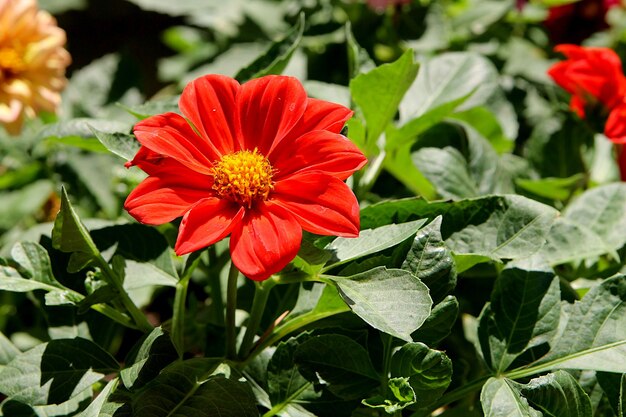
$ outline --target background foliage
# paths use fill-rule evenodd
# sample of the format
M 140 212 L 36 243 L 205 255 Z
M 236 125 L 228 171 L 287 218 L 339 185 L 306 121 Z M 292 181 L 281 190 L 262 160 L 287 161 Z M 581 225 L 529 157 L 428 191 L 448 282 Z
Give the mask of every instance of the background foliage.
M 418 0 L 377 10 L 362 2 L 343 0 L 108 0 L 39 0 L 66 31 L 73 60 L 60 113 L 32 120 L 18 138 L 0 131 L 0 383 L 2 414 L 8 417 L 241 416 L 511 416 L 624 417 L 626 410 L 626 278 L 623 274 L 626 239 L 626 185 L 620 182 L 614 147 L 594 126 L 569 112 L 567 95 L 550 81 L 545 71 L 557 58 L 547 20 L 548 8 L 566 1 Z M 184 260 L 173 255 L 176 223 L 155 228 L 136 224 L 122 209 L 122 201 L 144 176 L 122 165 L 138 150 L 131 125 L 150 115 L 177 110 L 177 95 L 189 80 L 207 73 L 227 74 L 242 82 L 265 74 L 286 73 L 302 80 L 310 96 L 345 104 L 356 110 L 346 133 L 367 155 L 370 163 L 349 181 L 362 204 L 360 238 L 332 239 L 308 235 L 292 265 L 257 289 L 252 281 L 240 279 L 237 323 L 241 338 L 256 319 L 259 339 L 244 341 L 235 360 L 224 360 L 224 295 L 229 259 L 225 242 Z M 625 51 L 626 10 L 615 6 L 606 17 L 607 24 L 583 42 Z M 258 312 L 253 305 L 253 292 L 266 291 L 267 308 Z

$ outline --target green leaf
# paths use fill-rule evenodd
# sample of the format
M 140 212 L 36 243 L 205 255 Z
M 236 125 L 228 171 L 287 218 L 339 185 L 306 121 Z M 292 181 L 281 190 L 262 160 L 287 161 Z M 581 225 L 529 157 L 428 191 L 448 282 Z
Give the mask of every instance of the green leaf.
M 240 70 L 235 77 L 239 82 L 244 82 L 248 80 L 271 74 L 280 74 L 285 68 L 301 41 L 305 25 L 305 18 L 304 13 L 301 13 L 297 23 L 283 39 L 272 44 L 269 49 L 258 58 L 246 67 Z
M 96 399 L 92 401 L 90 405 L 84 410 L 79 414 L 75 417 L 104 417 L 101 413 L 104 405 L 113 391 L 117 388 L 118 382 L 120 381 L 116 378 L 107 383 L 107 384 L 98 395 Z
M 404 95 L 415 79 L 420 65 L 414 63 L 412 50 L 407 50 L 396 62 L 382 65 L 368 72 L 357 76 L 350 81 L 350 91 L 354 101 L 360 107 L 366 122 L 367 131 L 366 146 L 374 144 L 380 135 L 384 132 L 386 127 L 393 119 Z
M 398 412 L 406 407 L 415 403 L 416 399 L 416 395 L 407 378 L 403 377 L 391 378 L 387 381 L 388 392 L 386 397 L 379 395 L 362 401 L 362 404 L 372 408 L 383 408 L 387 414 L 393 414 Z
M 140 119 L 144 119 L 151 116 L 170 112 L 179 113 L 179 109 L 178 104 L 180 96 L 173 96 L 161 99 L 151 100 L 136 106 L 122 106 L 131 114 Z M 107 148 L 111 149 L 107 145 Z
M 479 330 L 483 354 L 487 362 L 495 371 L 502 372 L 506 370 L 518 355 L 528 349 L 549 343 L 556 333 L 560 318 L 560 298 L 559 283 L 551 268 L 530 258 L 508 264 L 496 281 L 490 304 L 481 316 Z
M 401 268 L 411 272 L 429 287 L 431 297 L 435 303 L 440 301 L 456 286 L 456 273 L 454 265 L 454 261 L 442 238 L 440 230 L 441 229 L 442 217 L 438 216 L 426 226 L 418 231 L 411 247 Z
M 358 238 L 337 238 L 324 248 L 332 253 L 333 257 L 326 269 L 346 263 L 352 260 L 372 254 L 399 244 L 409 238 L 416 233 L 418 229 L 426 223 L 426 219 L 422 219 L 399 224 L 391 224 L 374 229 L 361 230 Z
M 163 368 L 175 360 L 178 356 L 168 334 L 163 331 L 161 327 L 157 327 L 152 331 L 136 346 L 136 349 L 130 355 L 132 361 L 128 360 L 127 363 L 132 363 L 132 365 L 122 370 L 120 376 L 123 383 L 126 388 L 135 390 L 140 388 L 157 376 Z
M 78 412 L 86 407 L 93 398 L 93 392 L 91 388 L 87 388 L 70 399 L 60 404 L 54 404 L 35 406 L 30 406 L 21 402 L 10 399 L 2 403 L 2 412 L 4 416 L 19 417 L 60 417 L 73 416 Z
M 566 322 L 559 326 L 562 330 L 555 341 L 551 343 L 552 347 L 549 353 L 534 364 L 532 369 L 536 372 L 557 369 L 573 369 L 592 370 L 609 372 L 626 373 L 626 276 L 620 275 L 605 280 L 599 285 L 589 290 L 582 300 L 575 303 L 565 318 Z
M 444 198 L 459 199 L 479 196 L 479 192 L 469 173 L 467 162 L 464 157 L 457 149 L 450 147 L 446 147 L 442 149 L 436 148 L 424 148 L 412 154 L 412 160 L 414 164 L 435 187 L 437 193 Z
M 424 114 L 431 110 L 469 95 L 472 94 L 459 109 L 468 109 L 484 103 L 496 91 L 498 74 L 493 65 L 485 58 L 475 53 L 461 52 L 452 52 L 438 55 L 422 64 L 417 78 L 404 97 L 399 107 L 401 125 Z
M 338 397 L 345 399 L 359 399 L 379 384 L 379 377 L 371 362 L 367 351 L 357 342 L 346 336 L 335 334 L 313 336 L 298 346 L 294 355 L 294 360 L 300 371 L 308 380 L 319 383 L 327 384 L 328 390 Z
M 19 242 L 12 247 L 11 254 L 13 259 L 32 280 L 60 288 L 65 289 L 56 279 L 53 274 L 50 263 L 50 259 L 45 249 L 37 243 L 33 242 Z
M 302 376 L 294 363 L 294 356 L 299 346 L 311 337 L 309 333 L 302 333 L 297 337 L 288 339 L 288 340 L 279 344 L 271 358 L 267 366 L 267 370 L 268 392 L 270 396 L 272 406 L 294 404 L 319 397 L 319 394 L 316 394 L 312 383 Z
M 485 417 L 499 417 L 503 416 L 512 417 L 542 417 L 542 413 L 536 410 L 529 405 L 527 400 L 521 396 L 519 390 L 514 382 L 504 378 L 497 378 L 491 377 L 482 388 L 480 397 L 483 412 Z
M 54 124 L 48 125 L 39 133 L 39 137 L 47 140 L 52 143 L 62 143 L 66 144 L 90 151 L 107 153 L 107 150 L 101 143 L 94 139 L 94 129 L 100 132 L 107 133 L 112 133 L 128 131 L 129 127 L 128 123 L 109 120 L 105 120 L 86 118 L 76 118 L 69 120 L 61 121 Z
M 81 183 L 84 184 L 87 190 L 108 217 L 116 217 L 120 208 L 119 198 L 115 194 L 113 190 L 114 176 L 111 166 L 117 162 L 117 159 L 109 155 L 85 154 L 80 154 L 68 159 L 67 164 L 76 175 Z
M 603 239 L 605 246 L 615 250 L 619 249 L 626 244 L 626 236 L 622 231 L 626 226 L 626 184 L 618 183 L 614 183 L 590 189 L 582 194 L 566 207 L 563 213 L 564 217 L 578 224 L 584 225 Z
M 139 143 L 133 135 L 121 132 L 110 133 L 104 132 L 92 127 L 91 130 L 100 143 L 106 147 L 111 152 L 127 160 L 132 160 L 140 147 Z
M 27 292 L 41 289 L 47 291 L 58 291 L 59 287 L 58 286 L 35 280 L 22 277 L 18 271 L 12 267 L 0 265 L 0 290 L 16 292 Z
M 516 185 L 520 187 L 520 188 L 537 196 L 558 201 L 565 201 L 569 199 L 575 191 L 583 186 L 585 178 L 584 174 L 581 173 L 565 178 L 544 178 L 536 180 L 526 179 L 521 178 L 516 180 Z
M 36 214 L 43 206 L 53 192 L 53 187 L 52 182 L 45 180 L 39 180 L 24 187 L 18 190 L 0 193 L 0 200 L 2 203 L 0 206 L 0 230 L 6 230 L 13 227 L 24 219 Z
M 20 350 L 0 331 L 0 370 L 20 353 Z
M 592 417 L 593 413 L 590 399 L 583 389 L 574 378 L 567 372 L 559 370 L 553 373 L 533 379 L 527 384 L 520 387 L 520 393 L 538 410 L 542 411 L 544 415 L 556 417 Z
M 444 352 L 431 349 L 427 346 L 421 343 L 407 343 L 394 353 L 391 359 L 390 366 L 390 372 L 392 377 L 407 377 L 410 384 L 415 394 L 415 403 L 417 407 L 425 407 L 433 403 L 445 392 L 451 382 L 452 374 L 452 362 Z
M 59 403 L 66 401 L 86 389 L 109 373 L 118 371 L 119 365 L 109 354 L 94 343 L 88 340 L 80 338 L 73 339 L 57 339 L 37 346 L 25 352 L 18 355 L 0 371 L 0 392 L 5 393 L 8 397 L 32 406 Z
M 54 224 L 52 235 L 52 244 L 54 248 L 64 252 L 78 252 L 86 255 L 89 257 L 94 257 L 99 253 L 88 231 L 78 217 L 71 204 L 64 188 L 62 188 L 61 207 Z
M 329 277 L 337 286 L 343 299 L 352 311 L 373 327 L 377 329 L 406 341 L 412 341 L 411 333 L 420 327 L 430 314 L 432 303 L 428 288 L 414 275 L 408 271 L 379 267 L 369 271 L 348 277 Z
M 593 231 L 583 223 L 582 224 L 572 221 L 566 217 L 559 217 L 554 223 L 551 228 L 548 235 L 546 245 L 540 250 L 539 254 L 548 262 L 552 265 L 558 265 L 571 262 L 579 262 L 585 259 L 596 257 L 606 254 L 610 254 L 616 259 L 619 257 L 613 248 L 609 247 L 605 241 Z
M 459 312 L 459 303 L 454 296 L 449 295 L 442 301 L 434 306 L 430 314 L 422 326 L 411 335 L 412 339 L 424 343 L 429 346 L 434 346 L 438 344 L 450 334 L 458 316 Z
M 614 412 L 617 417 L 624 417 L 626 414 L 626 374 L 622 374 L 599 372 L 595 372 L 597 381 L 605 394 Z
M 193 358 L 188 360 L 175 362 L 161 371 L 159 375 L 145 386 L 143 390 L 132 399 L 133 417 L 196 417 L 211 415 L 226 417 L 258 417 L 255 399 L 249 385 L 245 380 L 241 380 L 238 373 L 225 365 L 220 365 L 220 359 L 204 358 Z

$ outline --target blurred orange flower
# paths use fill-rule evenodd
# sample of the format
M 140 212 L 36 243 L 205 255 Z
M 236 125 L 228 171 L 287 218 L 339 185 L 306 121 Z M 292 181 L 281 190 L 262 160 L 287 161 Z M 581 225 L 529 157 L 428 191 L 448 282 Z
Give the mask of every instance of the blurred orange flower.
M 65 32 L 57 26 L 56 21 L 49 13 L 39 10 L 35 0 L 0 0 L 0 122 L 10 134 L 19 133 L 25 116 L 31 118 L 41 111 L 54 112 L 60 102 L 60 92 L 66 84 L 65 71 L 71 60 L 69 53 L 63 48 L 66 41 Z

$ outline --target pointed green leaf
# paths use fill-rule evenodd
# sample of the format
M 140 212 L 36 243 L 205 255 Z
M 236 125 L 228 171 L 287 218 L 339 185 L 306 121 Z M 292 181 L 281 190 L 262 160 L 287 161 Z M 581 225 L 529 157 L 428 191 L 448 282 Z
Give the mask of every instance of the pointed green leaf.
M 374 397 L 362 400 L 362 404 L 372 408 L 383 408 L 387 414 L 393 415 L 406 407 L 415 403 L 416 399 L 416 394 L 409 383 L 408 378 L 404 377 L 397 378 L 389 378 L 388 383 L 387 396 L 385 397 L 378 395 Z
M 337 238 L 324 248 L 331 252 L 333 257 L 329 266 L 334 266 L 346 263 L 352 260 L 375 253 L 396 245 L 404 241 L 416 233 L 418 229 L 426 223 L 425 219 L 418 220 L 399 224 L 391 224 L 374 229 L 362 230 L 358 238 Z
M 366 142 L 368 146 L 375 143 L 378 138 L 384 131 L 386 127 L 393 119 L 404 95 L 415 79 L 420 65 L 414 63 L 412 50 L 407 50 L 399 59 L 392 63 L 382 65 L 366 73 L 356 76 L 350 83 L 350 90 L 353 100 L 360 108 L 365 119 L 367 130 Z
M 93 127 L 90 127 L 95 137 L 111 152 L 127 160 L 132 160 L 139 149 L 140 144 L 133 135 L 121 132 L 109 133 L 101 131 Z
M 60 211 L 55 221 L 52 233 L 52 243 L 54 248 L 66 252 L 79 252 L 94 257 L 99 253 L 87 229 L 82 223 L 73 208 L 64 188 L 62 190 Z
M 337 286 L 343 299 L 352 311 L 373 327 L 377 329 L 406 341 L 412 341 L 411 334 L 422 325 L 430 313 L 432 304 L 428 288 L 415 276 L 408 271 L 379 267 L 369 271 L 348 277 L 329 277 Z
M 440 301 L 456 286 L 456 273 L 454 265 L 454 261 L 450 252 L 443 241 L 440 230 L 441 228 L 442 217 L 438 216 L 430 223 L 418 231 L 411 247 L 402 265 L 402 269 L 410 271 L 429 287 L 431 297 L 435 303 Z
M 107 383 L 107 384 L 98 395 L 94 401 L 84 410 L 79 414 L 78 413 L 77 417 L 103 417 L 101 413 L 104 405 L 111 394 L 117 387 L 119 380 L 116 378 Z
M 483 336 L 483 351 L 488 364 L 495 370 L 501 372 L 507 369 L 514 359 L 524 351 L 550 341 L 556 333 L 560 318 L 560 298 L 559 283 L 550 267 L 532 259 L 510 263 L 502 272 L 496 282 L 487 313 L 481 315 L 479 334 L 489 333 Z
M 584 369 L 609 372 L 626 373 L 626 276 L 620 275 L 608 279 L 590 290 L 582 299 L 573 305 L 558 337 L 552 344 L 552 348 L 548 354 L 533 365 L 533 370 L 537 372 L 552 369 Z
M 7 364 L 20 353 L 20 350 L 0 331 L 0 371 L 3 366 Z

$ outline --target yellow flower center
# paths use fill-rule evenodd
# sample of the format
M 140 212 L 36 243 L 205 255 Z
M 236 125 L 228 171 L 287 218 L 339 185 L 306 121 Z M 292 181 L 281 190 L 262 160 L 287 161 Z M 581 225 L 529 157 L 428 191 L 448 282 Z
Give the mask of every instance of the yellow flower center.
M 214 178 L 213 188 L 220 197 L 229 199 L 250 208 L 255 200 L 267 200 L 274 186 L 272 179 L 274 171 L 269 161 L 255 149 L 253 151 L 243 150 L 230 154 L 225 155 L 212 167 Z
M 14 48 L 8 47 L 0 47 L 0 74 L 7 76 L 13 76 L 25 70 L 26 66 L 22 58 Z

